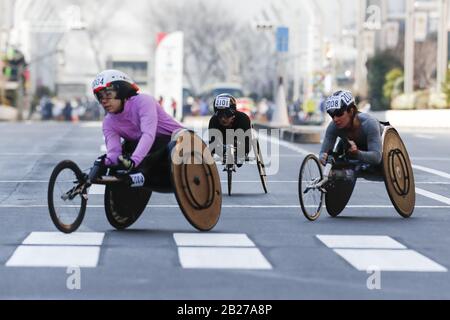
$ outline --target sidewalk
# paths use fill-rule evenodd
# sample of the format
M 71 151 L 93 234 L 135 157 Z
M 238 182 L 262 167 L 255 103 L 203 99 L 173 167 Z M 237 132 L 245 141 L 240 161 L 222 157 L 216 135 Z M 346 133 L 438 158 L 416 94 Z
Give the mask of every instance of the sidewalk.
M 450 130 L 450 109 L 425 109 L 423 110 L 393 110 L 377 112 L 369 112 L 375 117 L 381 121 L 388 121 L 395 127 L 409 129 L 443 129 Z
M 16 121 L 18 116 L 17 110 L 15 108 L 7 106 L 1 105 L 0 106 L 0 121 Z

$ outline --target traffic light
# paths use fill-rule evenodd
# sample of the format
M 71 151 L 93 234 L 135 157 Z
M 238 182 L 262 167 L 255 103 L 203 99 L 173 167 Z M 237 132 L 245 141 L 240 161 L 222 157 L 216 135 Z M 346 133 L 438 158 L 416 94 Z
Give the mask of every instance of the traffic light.
M 12 49 L 8 49 L 6 56 L 3 62 L 3 69 L 2 71 L 5 78 L 9 81 L 15 82 L 19 80 L 19 73 L 20 67 L 25 67 L 26 64 L 24 56 L 19 50 L 10 48 Z

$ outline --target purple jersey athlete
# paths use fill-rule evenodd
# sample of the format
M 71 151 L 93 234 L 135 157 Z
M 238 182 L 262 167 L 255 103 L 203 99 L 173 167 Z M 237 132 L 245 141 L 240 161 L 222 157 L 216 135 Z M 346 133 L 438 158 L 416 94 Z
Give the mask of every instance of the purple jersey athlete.
M 107 154 L 103 164 L 109 166 L 120 165 L 129 173 L 137 169 L 145 175 L 148 173 L 148 166 L 143 159 L 155 150 L 163 148 L 169 143 L 174 132 L 183 129 L 182 125 L 168 115 L 153 97 L 143 94 L 138 94 L 139 88 L 125 73 L 115 70 L 106 70 L 98 75 L 93 83 L 93 92 L 107 113 L 103 123 L 103 132 L 106 142 Z M 121 144 L 121 138 L 125 140 L 125 145 Z
M 141 94 L 130 98 L 126 101 L 122 112 L 118 113 L 109 113 L 105 118 L 103 124 L 103 132 L 106 142 L 107 152 L 106 165 L 117 165 L 119 156 L 122 155 L 122 147 L 120 137 L 127 141 L 139 141 L 139 142 L 131 158 L 137 168 L 151 149 L 157 137 L 166 136 L 170 136 L 178 130 L 184 128 L 163 110 L 163 109 L 153 97 Z

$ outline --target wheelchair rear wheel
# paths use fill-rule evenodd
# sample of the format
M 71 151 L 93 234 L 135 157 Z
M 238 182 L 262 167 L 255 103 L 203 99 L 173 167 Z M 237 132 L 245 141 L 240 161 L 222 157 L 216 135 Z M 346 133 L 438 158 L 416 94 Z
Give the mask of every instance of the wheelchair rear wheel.
M 392 203 L 399 214 L 405 218 L 409 218 L 413 213 L 415 206 L 415 200 L 416 196 L 415 191 L 415 183 L 413 171 L 409 156 L 405 146 L 397 131 L 393 128 L 389 128 L 384 131 L 383 146 L 383 161 L 382 159 L 384 180 L 387 191 Z

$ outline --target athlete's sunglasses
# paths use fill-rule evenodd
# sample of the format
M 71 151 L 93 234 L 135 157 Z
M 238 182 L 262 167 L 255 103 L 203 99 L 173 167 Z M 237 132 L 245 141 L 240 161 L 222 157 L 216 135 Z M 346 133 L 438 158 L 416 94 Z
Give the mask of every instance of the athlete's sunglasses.
M 344 109 L 340 109 L 332 112 L 330 111 L 327 113 L 329 114 L 331 118 L 338 117 L 342 117 L 345 112 L 345 110 Z

